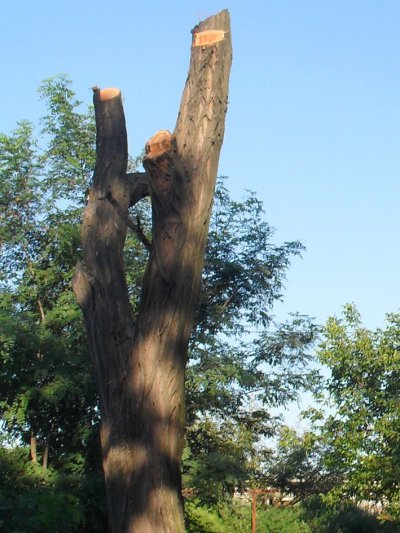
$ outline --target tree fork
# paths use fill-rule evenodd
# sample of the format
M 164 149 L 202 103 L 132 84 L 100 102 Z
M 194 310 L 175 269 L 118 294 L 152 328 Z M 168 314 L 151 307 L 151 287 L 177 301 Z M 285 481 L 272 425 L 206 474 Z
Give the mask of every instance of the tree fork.
M 190 66 L 174 133 L 162 130 L 146 143 L 145 174 L 127 174 L 127 146 L 125 122 L 119 89 L 93 89 L 97 129 L 97 158 L 94 177 L 82 223 L 83 262 L 77 266 L 74 278 L 74 290 L 84 314 L 98 384 L 102 422 L 101 437 L 111 530 L 115 532 L 163 532 L 178 533 L 184 530 L 180 467 L 184 429 L 184 376 L 189 338 L 198 301 L 202 267 L 215 186 L 219 156 L 223 139 L 231 58 L 230 22 L 228 11 L 223 11 L 199 24 L 193 31 Z M 130 307 L 123 262 L 123 250 L 129 218 L 127 214 L 130 206 L 149 193 L 152 201 L 152 240 L 149 258 L 143 282 L 139 311 L 135 321 Z

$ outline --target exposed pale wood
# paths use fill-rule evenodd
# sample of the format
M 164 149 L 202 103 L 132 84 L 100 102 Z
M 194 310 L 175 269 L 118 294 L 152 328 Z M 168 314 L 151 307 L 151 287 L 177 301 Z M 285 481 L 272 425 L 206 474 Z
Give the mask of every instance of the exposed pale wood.
M 43 325 L 46 321 L 46 319 L 43 306 L 41 299 L 38 299 L 37 301 L 38 311 L 39 309 L 40 318 Z
M 211 45 L 222 40 L 225 36 L 225 32 L 221 30 L 208 30 L 210 31 L 194 32 L 193 38 L 193 46 L 206 46 Z
M 99 89 L 98 92 L 98 99 L 102 101 L 105 101 L 110 99 L 115 98 L 120 96 L 120 90 L 116 88 L 105 88 L 103 89 Z
M 166 130 L 160 130 L 146 143 L 145 147 L 146 159 L 153 159 L 158 157 L 171 150 L 171 142 L 172 136 L 170 132 Z

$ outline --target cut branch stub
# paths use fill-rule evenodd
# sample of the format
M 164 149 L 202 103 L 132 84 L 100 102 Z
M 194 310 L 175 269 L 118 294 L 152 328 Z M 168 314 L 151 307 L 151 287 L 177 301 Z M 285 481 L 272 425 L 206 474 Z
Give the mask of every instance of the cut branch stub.
M 167 130 L 160 130 L 146 143 L 145 148 L 146 159 L 153 159 L 158 157 L 171 149 L 171 142 L 172 134 Z
M 110 195 L 115 200 L 124 212 L 128 209 L 130 201 L 130 189 L 126 175 L 127 161 L 127 136 L 121 94 L 117 88 L 93 90 L 93 94 L 96 122 L 96 162 L 93 180 L 82 222 L 82 238 L 83 264 L 76 269 L 73 287 L 79 302 L 83 309 L 97 377 L 103 420 L 107 419 L 111 410 L 110 399 L 116 388 L 120 387 L 121 380 L 124 373 L 124 365 L 133 335 L 133 320 L 126 283 L 123 256 L 123 251 L 127 229 L 126 222 L 115 208 L 107 199 Z
M 152 219 L 153 247 L 155 251 L 157 266 L 162 278 L 167 284 L 171 284 L 177 266 L 181 259 L 177 251 L 183 240 L 184 236 L 182 230 L 185 226 L 181 218 L 182 202 L 186 192 L 182 184 L 181 166 L 179 163 L 176 151 L 176 139 L 168 130 L 160 130 L 146 143 L 145 150 L 146 154 L 143 161 L 148 176 L 152 201 Z
M 129 204 L 129 197 L 126 190 L 127 186 L 126 174 L 128 153 L 126 128 L 121 93 L 119 89 L 114 88 L 96 89 L 93 96 L 96 120 L 96 164 L 93 181 L 93 188 L 104 198 L 110 190 L 112 195 L 125 210 Z

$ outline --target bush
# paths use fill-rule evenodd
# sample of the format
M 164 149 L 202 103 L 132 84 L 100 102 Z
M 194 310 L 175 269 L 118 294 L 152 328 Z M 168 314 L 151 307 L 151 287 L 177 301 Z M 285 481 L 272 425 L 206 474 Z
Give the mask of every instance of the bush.
M 198 506 L 191 502 L 186 505 L 186 528 L 187 533 L 235 533 L 251 531 L 251 505 L 237 504 L 226 505 L 217 509 Z M 311 533 L 312 531 L 302 519 L 300 515 L 300 510 L 296 508 L 283 508 L 261 507 L 257 509 L 257 533 Z
M 105 533 L 108 529 L 106 511 L 106 503 L 102 473 L 95 470 L 86 472 L 68 472 L 64 473 L 56 472 L 50 468 L 44 471 L 29 460 L 29 451 L 21 446 L 12 449 L 0 447 L 0 530 L 12 533 L 41 533 L 45 532 L 58 533 L 88 532 Z
M 185 505 L 185 515 L 186 531 L 189 533 L 226 533 L 226 529 L 220 516 L 219 516 L 217 511 L 209 509 L 205 507 L 201 507 L 191 503 Z
M 378 517 L 374 516 L 354 505 L 349 504 L 335 505 L 325 503 L 321 497 L 317 496 L 313 496 L 302 503 L 302 514 L 303 518 L 310 526 L 312 531 L 316 533 L 399 533 L 400 529 L 395 523 L 389 521 L 385 522 L 380 521 Z
M 15 503 L 13 510 L 12 516 L 7 525 L 8 531 L 23 532 L 27 531 L 40 533 L 45 531 L 57 533 L 68 533 L 72 531 L 76 531 L 83 518 L 79 505 L 79 499 L 70 494 L 66 494 L 44 490 L 22 494 Z
M 298 507 L 284 508 L 276 508 L 272 507 L 270 508 L 262 509 L 257 512 L 257 532 L 260 533 L 264 532 L 267 533 L 310 533 L 313 531 L 306 522 L 302 519 L 300 511 Z

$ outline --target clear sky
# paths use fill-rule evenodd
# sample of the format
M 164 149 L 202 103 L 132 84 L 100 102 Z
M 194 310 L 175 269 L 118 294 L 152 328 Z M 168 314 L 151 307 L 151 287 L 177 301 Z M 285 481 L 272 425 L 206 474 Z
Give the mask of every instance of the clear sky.
M 65 72 L 71 79 L 78 98 L 90 104 L 93 85 L 120 87 L 124 96 L 131 155 L 138 155 L 147 139 L 159 129 L 173 129 L 188 67 L 192 26 L 223 8 L 230 9 L 234 52 L 226 133 L 219 173 L 230 177 L 228 185 L 237 198 L 247 189 L 253 190 L 264 202 L 267 220 L 276 228 L 276 241 L 301 239 L 307 247 L 303 260 L 295 260 L 288 274 L 286 296 L 281 311 L 298 311 L 315 317 L 322 323 L 329 314 L 339 313 L 342 304 L 355 301 L 369 328 L 383 325 L 384 314 L 400 308 L 399 266 L 400 190 L 400 0 L 266 0 L 244 1 L 178 0 L 142 2 L 132 0 L 2 1 L 0 43 L 2 71 L 0 129 L 7 133 L 20 118 L 35 120 L 44 112 L 36 91 L 42 80 Z

